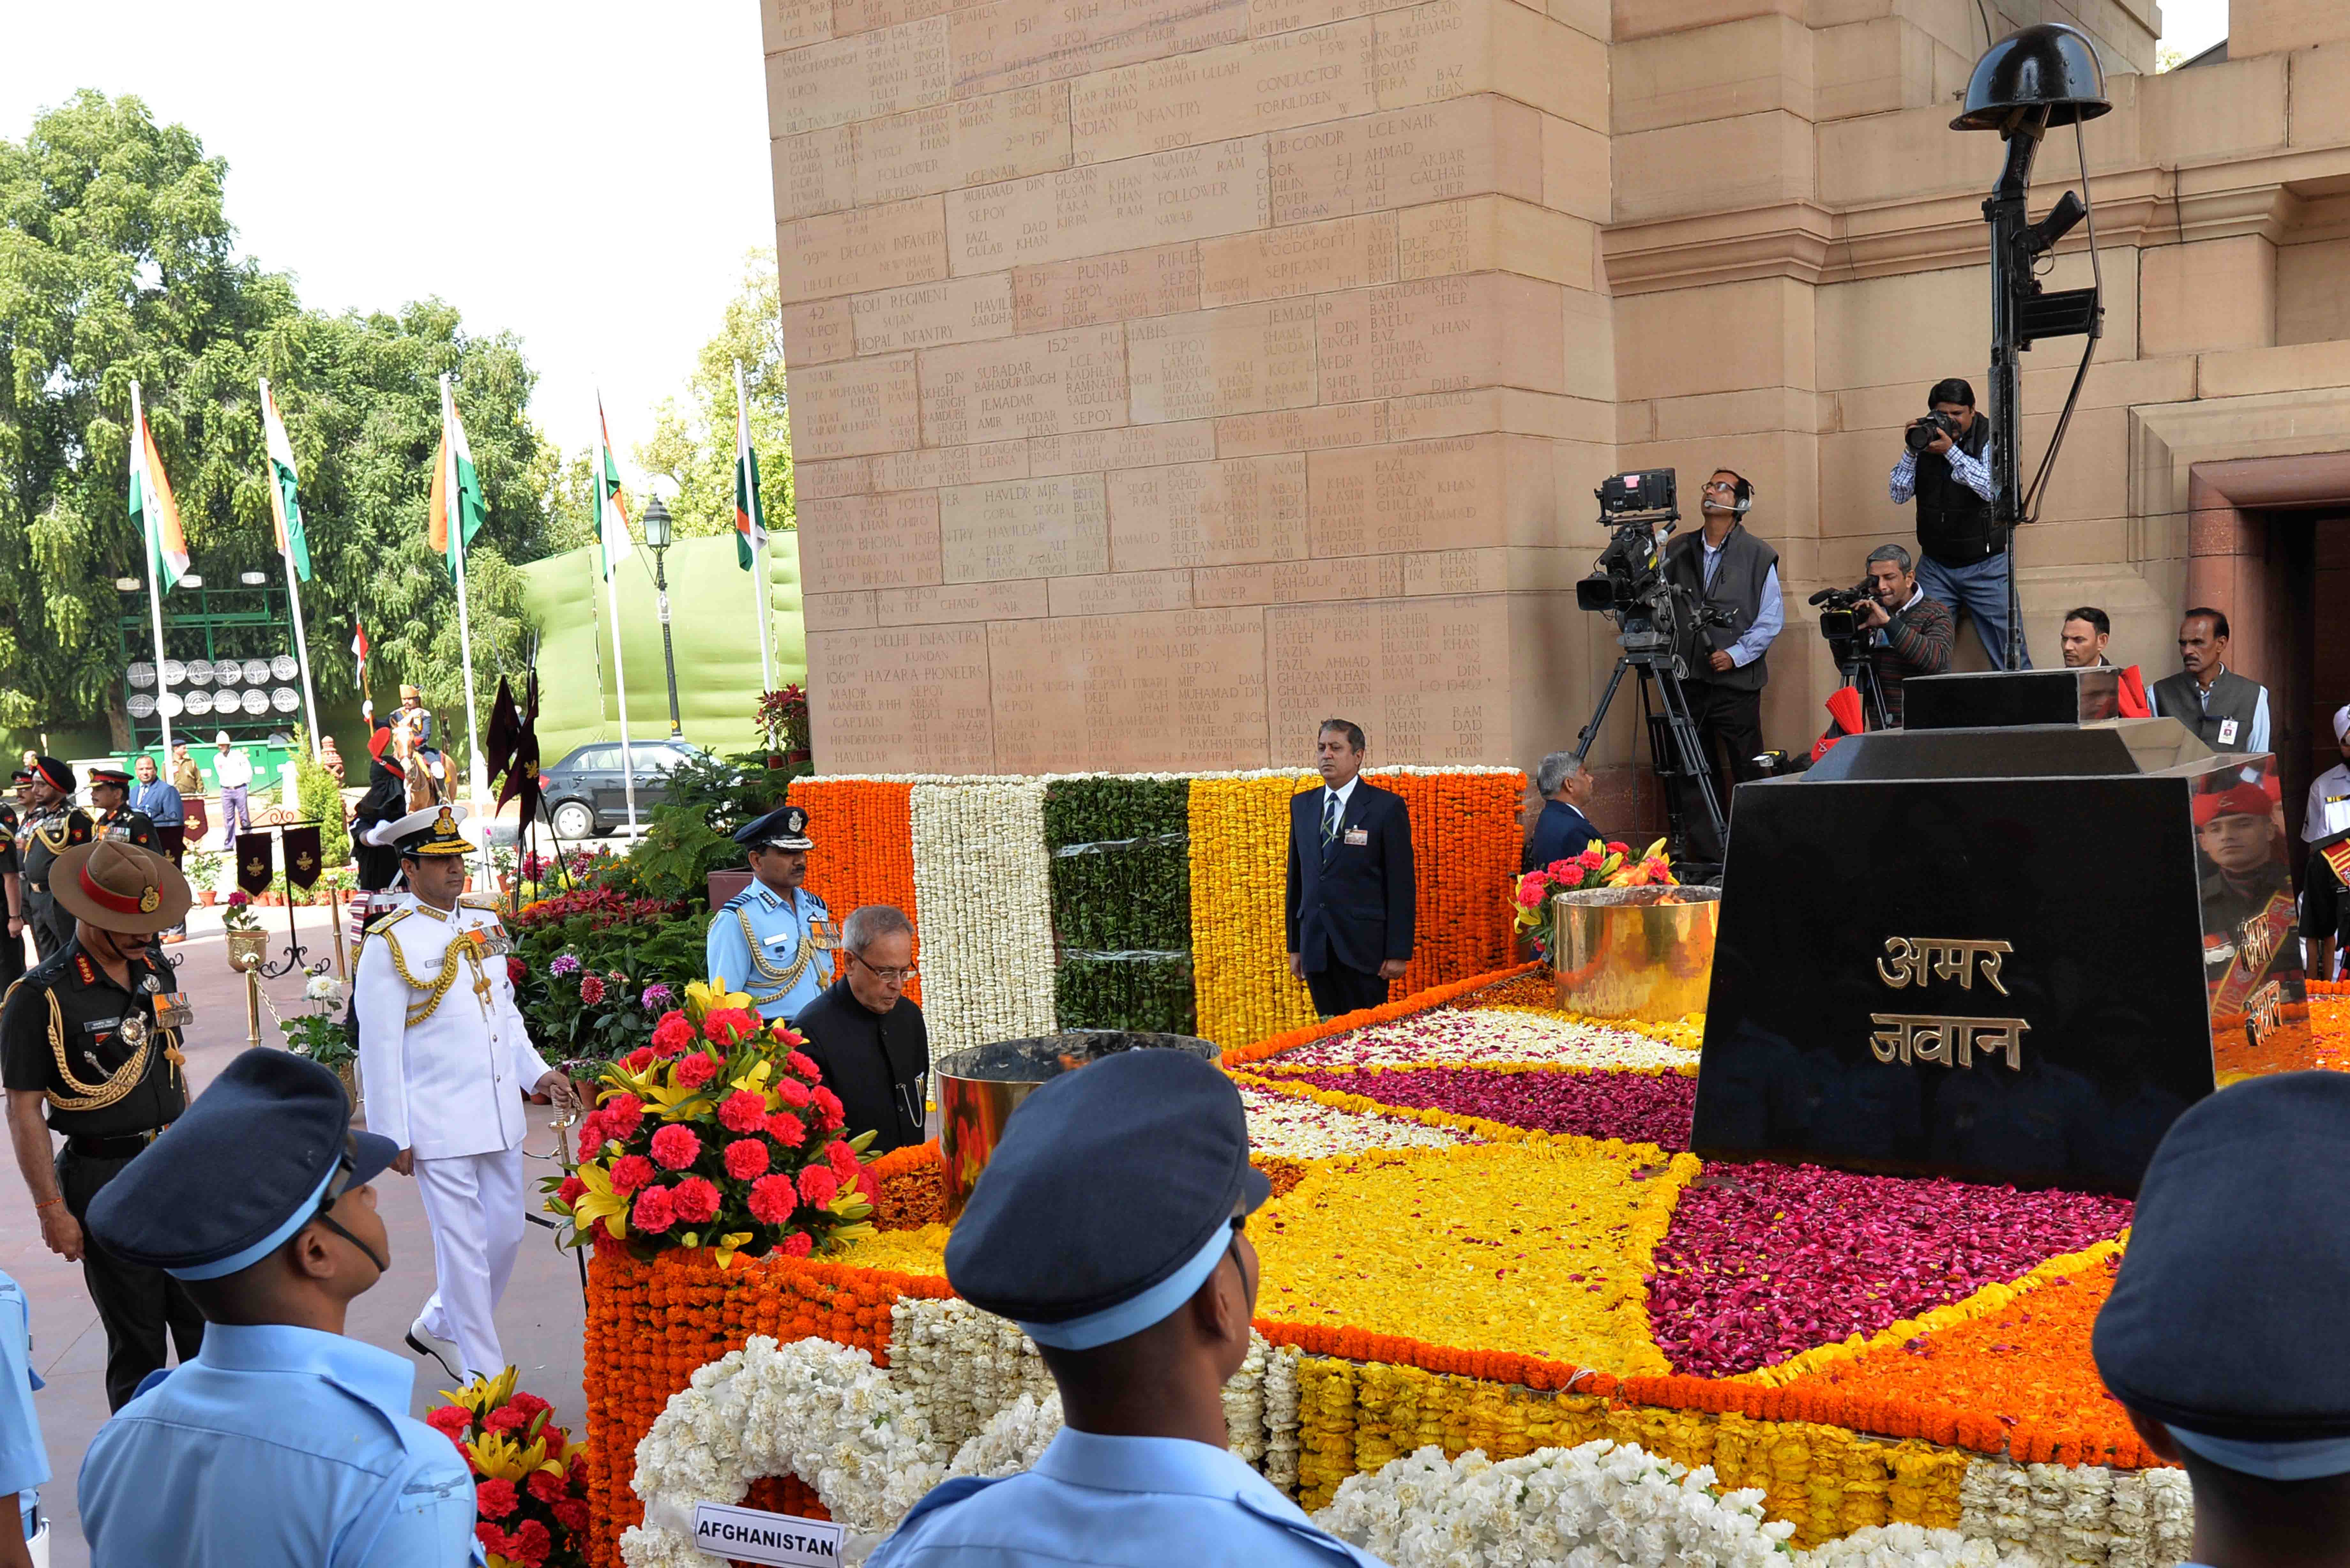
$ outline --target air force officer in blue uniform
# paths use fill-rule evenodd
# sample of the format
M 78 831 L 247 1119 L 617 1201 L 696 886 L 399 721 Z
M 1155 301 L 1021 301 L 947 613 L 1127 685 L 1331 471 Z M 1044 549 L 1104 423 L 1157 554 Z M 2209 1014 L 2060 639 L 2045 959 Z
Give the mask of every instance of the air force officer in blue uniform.
M 1018 1107 L 948 1243 L 945 1263 L 952 1288 L 978 1308 L 1014 1320 L 1035 1345 L 1060 1393 L 1066 1424 L 1030 1470 L 997 1480 L 960 1477 L 933 1489 L 868 1561 L 875 1568 L 1378 1568 L 1378 1561 L 1315 1527 L 1297 1506 L 1231 1451 L 1221 1391 L 1246 1357 L 1260 1272 L 1244 1219 L 1268 1197 L 1268 1179 L 1249 1163 L 1247 1128 L 1237 1087 L 1207 1060 L 1177 1050 L 1141 1048 L 1111 1055 L 1049 1081 Z
M 1413 951 L 1415 882 L 1409 816 L 1403 798 L 1359 777 L 1367 743 L 1360 727 L 1343 720 L 1326 720 L 1317 732 L 1317 763 L 1326 785 L 1292 798 L 1286 896 L 1287 955 L 1292 973 L 1306 982 L 1318 1013 L 1325 1019 L 1386 1002 L 1388 981 L 1402 975 Z
M 809 816 L 804 807 L 785 806 L 739 829 L 733 836 L 746 846 L 754 882 L 714 912 L 706 938 L 705 971 L 750 994 L 763 1019 L 788 1021 L 831 985 L 838 944 L 837 928 L 823 899 L 801 887 L 806 874 Z

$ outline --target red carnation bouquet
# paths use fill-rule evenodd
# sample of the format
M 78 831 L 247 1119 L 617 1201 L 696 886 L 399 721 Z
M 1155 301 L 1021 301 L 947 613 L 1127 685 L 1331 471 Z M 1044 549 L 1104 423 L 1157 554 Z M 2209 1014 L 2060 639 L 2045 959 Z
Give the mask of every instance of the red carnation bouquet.
M 486 1552 L 489 1568 L 586 1568 L 585 1542 L 588 1521 L 585 1444 L 570 1442 L 567 1428 L 552 1424 L 550 1404 L 516 1387 L 517 1371 L 509 1366 L 496 1379 L 476 1378 L 462 1390 L 442 1394 L 451 1403 L 432 1409 L 425 1419 L 465 1454 L 476 1482 L 477 1536 Z
M 874 1190 L 859 1159 L 873 1133 L 844 1140 L 845 1110 L 787 1025 L 763 1022 L 743 995 L 697 981 L 686 987 L 687 1006 L 663 1014 L 647 1044 L 604 1067 L 597 1106 L 578 1123 L 576 1164 L 564 1176 L 545 1181 L 548 1210 L 570 1220 L 564 1244 L 587 1245 L 599 1230 L 645 1257 L 671 1247 L 712 1247 L 722 1269 L 739 1252 L 756 1257 L 775 1250 L 796 1258 L 869 1233 Z
M 1518 930 L 1531 932 L 1537 950 L 1547 957 L 1555 942 L 1552 899 L 1557 894 L 1602 888 L 1677 885 L 1660 838 L 1637 856 L 1626 843 L 1592 839 L 1583 852 L 1526 873 L 1513 883 L 1511 903 Z

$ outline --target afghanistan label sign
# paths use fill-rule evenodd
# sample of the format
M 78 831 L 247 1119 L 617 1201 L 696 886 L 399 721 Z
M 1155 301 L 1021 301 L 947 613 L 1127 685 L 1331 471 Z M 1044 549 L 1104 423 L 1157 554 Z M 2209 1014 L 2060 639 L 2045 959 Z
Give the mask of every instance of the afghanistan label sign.
M 838 1523 L 703 1501 L 695 1507 L 692 1535 L 694 1548 L 713 1557 L 787 1568 L 838 1568 L 845 1532 Z

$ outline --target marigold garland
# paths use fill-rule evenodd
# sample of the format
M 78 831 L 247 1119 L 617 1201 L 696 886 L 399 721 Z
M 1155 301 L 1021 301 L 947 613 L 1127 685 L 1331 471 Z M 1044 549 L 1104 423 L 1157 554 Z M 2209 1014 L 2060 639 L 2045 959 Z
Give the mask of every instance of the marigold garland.
M 1290 830 L 1289 800 L 1306 786 L 1305 775 L 1193 781 L 1189 804 L 1192 955 L 1197 1027 L 1201 1036 L 1233 1048 L 1315 1024 L 1316 1014 L 1305 984 L 1289 974 L 1285 962 L 1286 852 Z
M 914 1230 L 945 1219 L 945 1168 L 938 1139 L 920 1145 L 905 1147 L 877 1158 L 866 1167 L 866 1174 L 877 1193 L 873 1223 L 878 1231 Z
M 824 898 L 837 919 L 844 919 L 858 907 L 878 904 L 899 908 L 917 932 L 914 961 L 919 967 L 920 923 L 910 813 L 910 783 L 854 777 L 803 777 L 791 781 L 785 801 L 809 811 L 813 846 L 808 855 L 807 887 Z M 906 995 L 920 1003 L 921 992 L 919 976 L 906 985 Z

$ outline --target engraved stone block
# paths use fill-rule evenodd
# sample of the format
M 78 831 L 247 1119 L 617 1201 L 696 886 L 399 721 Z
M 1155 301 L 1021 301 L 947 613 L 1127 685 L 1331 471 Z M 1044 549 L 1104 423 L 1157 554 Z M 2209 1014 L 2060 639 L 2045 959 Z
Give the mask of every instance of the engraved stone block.
M 1493 92 L 1596 130 L 1608 129 L 1607 46 L 1534 9 L 1483 0 L 1428 0 L 1425 4 L 1374 16 L 1378 107 L 1391 110 L 1480 93 Z
M 892 626 L 1040 618 L 1048 613 L 1046 584 L 1041 579 L 951 585 L 931 587 L 879 590 L 874 595 L 879 625 Z
M 802 601 L 804 629 L 809 632 L 868 628 L 877 624 L 874 591 L 869 589 L 804 595 Z
M 1191 573 L 1181 569 L 1116 573 L 1105 576 L 1051 579 L 1048 585 L 1050 613 L 1055 617 L 1146 613 L 1191 608 Z
M 1013 275 L 1016 329 L 1023 333 L 1055 330 L 1195 309 L 1200 306 L 1201 264 L 1198 245 L 1187 244 L 1016 269 Z
M 767 56 L 766 75 L 771 136 L 785 136 L 946 102 L 951 95 L 947 17 L 935 16 Z
M 928 198 L 779 223 L 777 234 L 780 301 L 788 304 L 864 290 L 931 281 L 949 275 L 941 199 Z
M 1217 452 L 1214 427 L 1206 421 L 1124 427 L 1036 440 L 1029 443 L 1031 472 L 1039 475 L 1109 470 L 1206 461 Z
M 1192 573 L 1194 601 L 1203 607 L 1224 605 L 1263 605 L 1396 597 L 1402 595 L 1402 556 L 1306 560 L 1201 568 Z
M 775 215 L 781 221 L 847 209 L 857 202 L 853 129 L 846 125 L 772 140 L 771 153 Z
M 956 272 L 967 274 L 1106 254 L 1262 227 L 1267 223 L 1265 139 L 1244 138 L 956 191 L 946 198 L 951 252 Z
M 794 411 L 793 435 L 795 455 L 806 459 L 843 457 L 909 448 L 920 444 L 920 407 L 916 397 L 915 356 L 902 355 L 791 369 L 786 377 Z
M 860 204 L 899 199 L 1066 167 L 1071 161 L 1067 88 L 1054 86 L 991 94 L 864 123 L 855 127 L 854 191 Z
M 1292 454 L 1113 472 L 1107 477 L 1112 561 L 1120 571 L 1302 558 L 1306 554 L 1305 456 Z
M 1012 329 L 1012 297 L 1010 275 L 1001 273 L 974 278 L 947 280 L 854 296 L 848 303 L 857 352 L 868 354 L 1006 337 Z
M 832 26 L 836 36 L 846 36 L 945 14 L 955 8 L 955 0 L 833 0 Z
M 941 486 L 1026 477 L 1030 471 L 1027 441 L 1016 440 L 972 446 L 934 447 L 876 455 L 871 460 L 871 488 L 877 490 L 934 489 Z
M 819 766 L 830 772 L 889 772 L 989 773 L 994 768 L 986 630 L 978 625 L 810 633 L 807 639 L 812 739 Z
M 1075 156 L 1079 162 L 1100 161 L 1197 144 L 1203 141 L 1348 117 L 1378 108 L 1371 88 L 1372 26 L 1367 18 L 1159 58 L 1082 78 L 1071 86 L 1071 117 Z
M 799 513 L 798 543 L 804 587 L 811 593 L 929 585 L 941 582 L 940 506 L 936 493 L 921 492 L 886 495 L 868 494 L 813 501 L 802 496 Z
M 1545 444 L 1531 438 L 1486 435 L 1328 451 L 1308 455 L 1309 539 L 1315 557 L 1508 545 L 1513 522 L 1528 529 L 1548 521 L 1554 509 L 1554 471 Z
M 946 581 L 955 583 L 1103 573 L 1110 566 L 1103 483 L 1099 475 L 1083 474 L 956 486 L 938 492 Z
M 1128 376 L 1136 422 L 1195 419 L 1311 404 L 1316 400 L 1315 303 L 1302 301 L 1248 305 L 1130 323 L 1127 329 Z
M 833 0 L 762 0 L 759 7 L 764 54 L 771 55 L 831 37 L 834 19 Z
M 1298 452 L 1379 442 L 1388 439 L 1388 404 L 1376 401 L 1286 410 L 1228 418 L 1215 422 L 1216 452 L 1230 458 L 1277 452 Z
M 1273 134 L 1265 142 L 1273 223 L 1292 223 L 1495 192 L 1539 201 L 1543 191 L 1541 114 L 1499 97 L 1482 96 L 1400 112 L 1375 114 Z
M 1270 731 L 1276 745 L 1310 733 L 1321 717 L 1335 711 L 1356 716 L 1384 753 L 1429 763 L 1486 763 L 1506 761 L 1509 746 L 1509 619 L 1499 596 L 1481 595 L 1266 610 L 1267 657 L 1273 692 Z
M 1248 607 L 991 623 L 988 632 L 1000 768 L 1014 772 L 1042 772 L 1085 755 L 1102 767 L 1133 770 L 1260 766 L 1265 758 L 1263 611 Z
M 1200 246 L 1200 303 L 1211 306 L 1366 286 L 1397 281 L 1398 223 L 1394 214 L 1378 213 L 1295 225 L 1205 241 Z
M 857 349 L 847 299 L 837 298 L 783 306 L 780 316 L 787 366 L 795 368 L 852 357 Z
M 951 22 L 951 67 L 954 96 L 965 97 L 1097 71 L 1135 61 L 1186 53 L 1245 37 L 1248 25 L 1247 0 L 993 0 L 955 13 Z
M 1315 302 L 1319 319 L 1315 357 L 1322 401 L 1333 403 L 1501 384 L 1549 392 L 1565 391 L 1564 320 L 1556 286 L 1503 274 L 1406 282 L 1384 288 L 1324 296 Z
M 794 464 L 795 493 L 799 501 L 863 493 L 873 491 L 872 459 L 863 456 L 828 461 L 813 461 L 802 456 Z
M 1128 391 L 1121 330 L 1113 325 L 928 351 L 921 356 L 921 425 L 927 445 L 955 445 L 1103 428 L 1126 422 Z
M 1506 197 L 1488 195 L 1411 208 L 1399 214 L 1399 250 L 1401 277 L 1409 279 L 1490 271 L 1512 272 L 1588 290 L 1595 283 L 1596 225 L 1563 213 Z

